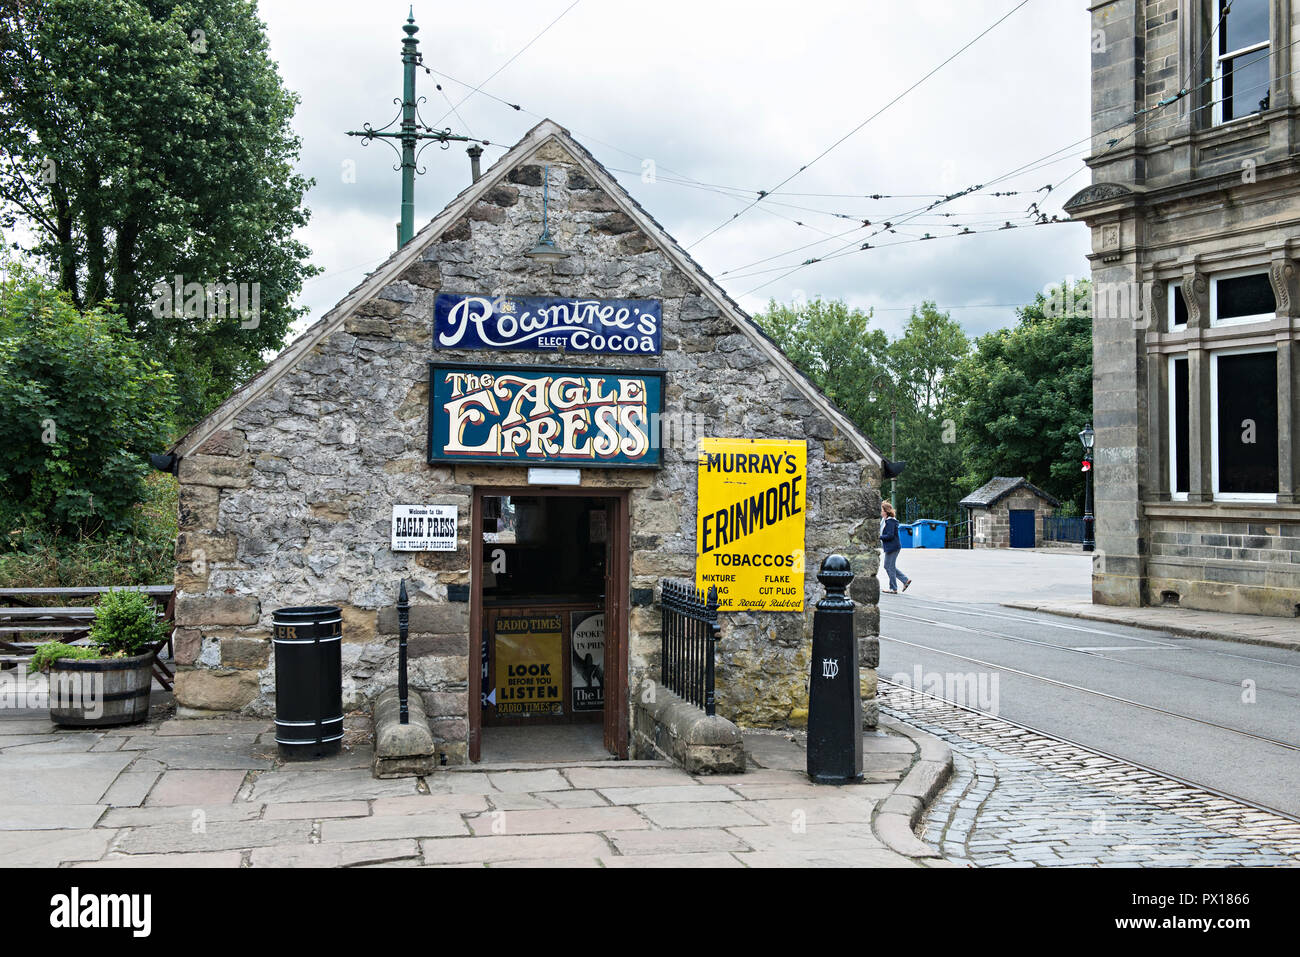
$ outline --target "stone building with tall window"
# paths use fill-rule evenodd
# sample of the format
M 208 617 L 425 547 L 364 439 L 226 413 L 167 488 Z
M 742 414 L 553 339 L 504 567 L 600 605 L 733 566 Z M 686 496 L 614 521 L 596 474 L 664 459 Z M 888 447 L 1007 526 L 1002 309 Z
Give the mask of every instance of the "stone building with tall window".
M 1072 217 L 1089 225 L 1092 242 L 1097 550 L 1093 573 L 1094 601 L 1119 605 L 1166 604 L 1258 614 L 1296 615 L 1300 604 L 1300 467 L 1294 433 L 1300 421 L 1296 341 L 1300 325 L 1297 259 L 1300 255 L 1300 121 L 1292 49 L 1300 34 L 1300 5 L 1288 0 L 1119 0 L 1092 4 L 1092 182 L 1065 204 Z

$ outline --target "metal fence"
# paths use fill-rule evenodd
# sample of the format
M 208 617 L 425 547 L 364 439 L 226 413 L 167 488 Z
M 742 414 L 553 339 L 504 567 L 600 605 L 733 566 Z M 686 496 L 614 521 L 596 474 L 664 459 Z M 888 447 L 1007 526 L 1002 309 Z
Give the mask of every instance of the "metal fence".
M 1084 517 L 1068 517 L 1044 516 L 1043 535 L 1045 541 L 1053 541 L 1073 543 L 1083 543 L 1085 535 Z
M 711 586 L 706 595 L 691 582 L 666 578 L 661 580 L 661 609 L 662 613 L 661 682 L 668 689 L 712 715 L 716 714 L 715 689 L 715 645 L 719 637 L 717 587 Z

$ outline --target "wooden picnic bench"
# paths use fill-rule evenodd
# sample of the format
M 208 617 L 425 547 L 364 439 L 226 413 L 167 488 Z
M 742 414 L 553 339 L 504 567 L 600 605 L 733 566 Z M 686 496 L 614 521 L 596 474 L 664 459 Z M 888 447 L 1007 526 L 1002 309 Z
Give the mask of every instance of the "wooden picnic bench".
M 61 640 L 69 644 L 86 644 L 96 609 L 93 605 L 50 605 L 38 603 L 49 600 L 62 601 L 79 598 L 93 598 L 119 588 L 102 586 L 85 586 L 72 588 L 0 588 L 0 666 L 12 667 L 30 660 L 37 646 L 46 640 Z M 174 619 L 174 586 L 122 586 L 123 589 L 143 591 L 159 606 L 159 617 L 168 623 Z M 152 646 L 154 676 L 165 689 L 171 690 L 175 671 L 159 657 L 163 647 L 167 649 L 169 661 L 174 658 L 170 628 L 167 637 Z

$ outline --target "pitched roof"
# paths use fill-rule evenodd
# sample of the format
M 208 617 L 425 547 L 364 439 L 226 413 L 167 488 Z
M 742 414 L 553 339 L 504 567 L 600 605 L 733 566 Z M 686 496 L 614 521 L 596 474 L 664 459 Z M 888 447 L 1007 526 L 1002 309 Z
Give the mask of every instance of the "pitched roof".
M 266 392 L 320 341 L 338 329 L 353 312 L 419 261 L 427 246 L 458 221 L 484 195 L 551 141 L 556 141 L 683 273 L 698 283 L 702 293 L 773 363 L 810 403 L 839 429 L 862 456 L 879 467 L 884 461 L 880 450 L 787 358 L 777 345 L 667 232 L 567 130 L 548 118 L 538 123 L 473 183 L 461 192 L 407 243 L 281 352 L 264 369 L 237 390 L 174 445 L 171 451 L 180 457 L 192 453 L 213 434 L 231 426 L 240 411 Z
M 1059 500 L 1030 483 L 1023 477 L 994 477 L 993 479 L 961 500 L 958 504 L 962 507 L 988 507 L 1020 488 L 1026 488 L 1055 507 L 1060 505 Z

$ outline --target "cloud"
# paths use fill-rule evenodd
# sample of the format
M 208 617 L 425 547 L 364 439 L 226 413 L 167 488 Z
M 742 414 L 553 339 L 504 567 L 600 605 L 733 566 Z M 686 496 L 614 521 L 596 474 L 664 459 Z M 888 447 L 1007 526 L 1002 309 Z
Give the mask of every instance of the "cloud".
M 486 165 L 545 115 L 566 127 L 616 174 L 633 195 L 748 309 L 804 291 L 877 307 L 879 325 L 894 332 L 922 298 L 938 301 L 973 334 L 1015 321 L 1010 308 L 963 308 L 985 304 L 1022 303 L 1063 275 L 1087 275 L 1088 231 L 1072 223 L 859 251 L 794 272 L 747 273 L 800 262 L 864 239 L 871 227 L 828 241 L 866 218 L 876 225 L 930 201 L 909 194 L 944 194 L 986 182 L 1089 135 L 1089 19 L 1081 4 L 1031 3 L 754 209 L 695 246 L 696 241 L 750 202 L 749 190 L 772 189 L 1015 6 L 1013 0 L 931 4 L 623 2 L 584 0 L 484 87 L 484 92 L 524 107 L 518 112 L 479 92 L 450 110 L 564 10 L 572 0 L 480 0 L 472 5 L 415 4 L 425 64 L 455 80 L 419 73 L 421 112 L 427 123 L 491 140 Z M 401 187 L 392 151 L 378 143 L 364 148 L 344 131 L 388 122 L 401 94 L 400 43 L 408 2 L 317 0 L 306 18 L 300 1 L 264 0 L 259 7 L 286 85 L 302 96 L 295 125 L 303 139 L 302 171 L 318 181 L 306 198 L 314 216 L 301 235 L 326 273 L 306 286 L 301 300 L 317 318 L 393 250 Z M 870 240 L 880 246 L 912 236 L 955 234 L 954 224 L 1020 222 L 1035 199 L 1049 215 L 1090 179 L 1082 164 L 1086 140 L 1060 161 L 987 188 L 1023 192 L 1010 198 L 973 194 L 924 217 Z M 417 184 L 417 229 L 469 182 L 464 144 L 426 150 Z M 1034 190 L 1075 174 L 1045 202 Z M 682 178 L 731 188 L 717 191 L 670 182 Z M 640 181 L 643 161 L 655 162 L 657 182 Z M 859 198 L 873 192 L 902 196 L 895 200 Z M 344 181 L 347 160 L 355 164 L 355 182 Z

